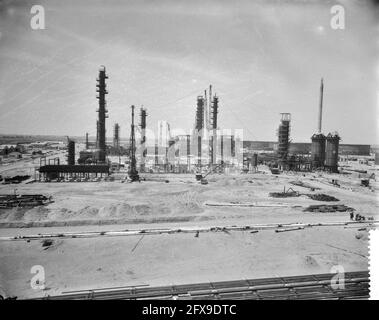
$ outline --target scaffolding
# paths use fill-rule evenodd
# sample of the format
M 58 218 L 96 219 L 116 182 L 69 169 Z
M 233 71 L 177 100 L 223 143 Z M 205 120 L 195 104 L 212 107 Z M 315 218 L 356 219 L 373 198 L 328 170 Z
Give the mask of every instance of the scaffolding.
M 277 149 L 278 156 L 280 160 L 284 161 L 287 159 L 288 155 L 289 146 L 290 140 L 289 141 L 290 133 L 290 128 L 291 114 L 289 113 L 281 113 L 281 122 L 279 126 L 278 133 L 278 151 Z

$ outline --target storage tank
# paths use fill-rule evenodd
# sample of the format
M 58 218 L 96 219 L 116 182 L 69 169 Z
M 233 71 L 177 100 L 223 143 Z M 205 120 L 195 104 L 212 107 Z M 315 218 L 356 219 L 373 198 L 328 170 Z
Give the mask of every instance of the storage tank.
M 329 133 L 326 138 L 326 157 L 325 166 L 332 172 L 338 172 L 338 162 L 339 142 L 340 138 L 338 134 L 339 133 Z
M 75 165 L 75 141 L 71 140 L 69 140 L 68 143 L 68 162 L 67 160 L 68 165 Z
M 252 159 L 252 165 L 253 167 L 257 167 L 258 165 L 258 154 L 256 153 L 254 153 Z
M 311 159 L 312 167 L 315 168 L 319 168 L 324 166 L 325 162 L 325 155 L 326 137 L 321 133 L 317 133 L 319 134 L 314 134 L 311 138 L 312 142 L 311 147 Z

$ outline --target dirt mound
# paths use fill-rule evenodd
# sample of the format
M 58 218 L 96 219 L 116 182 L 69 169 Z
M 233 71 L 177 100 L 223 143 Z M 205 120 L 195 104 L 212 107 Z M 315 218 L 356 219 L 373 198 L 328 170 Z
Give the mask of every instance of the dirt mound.
M 295 197 L 299 197 L 301 195 L 298 192 L 294 191 L 290 191 L 288 192 L 273 192 L 269 193 L 270 198 L 271 197 L 278 198 Z
M 307 196 L 313 200 L 322 201 L 328 201 L 326 202 L 333 201 L 339 201 L 339 199 L 335 198 L 335 197 L 324 194 L 308 194 Z
M 303 210 L 303 211 L 308 212 L 340 212 L 353 211 L 356 209 L 343 205 L 311 205 Z

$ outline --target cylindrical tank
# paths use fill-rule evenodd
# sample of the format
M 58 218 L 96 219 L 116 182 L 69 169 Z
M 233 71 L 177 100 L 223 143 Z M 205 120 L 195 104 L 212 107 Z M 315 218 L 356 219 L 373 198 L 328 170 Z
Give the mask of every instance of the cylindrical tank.
M 311 147 L 311 157 L 312 167 L 315 168 L 323 167 L 325 162 L 325 152 L 326 138 L 323 134 L 319 133 L 320 134 L 314 134 L 311 138 L 312 142 Z
M 68 143 L 68 165 L 75 165 L 75 142 L 71 140 Z
M 256 153 L 254 153 L 251 160 L 251 163 L 253 167 L 257 167 L 258 165 L 258 154 Z
M 331 134 L 333 133 L 329 133 L 326 138 L 326 157 L 325 166 L 333 172 L 338 172 L 338 162 L 339 142 L 340 138 L 338 134 L 337 133 Z

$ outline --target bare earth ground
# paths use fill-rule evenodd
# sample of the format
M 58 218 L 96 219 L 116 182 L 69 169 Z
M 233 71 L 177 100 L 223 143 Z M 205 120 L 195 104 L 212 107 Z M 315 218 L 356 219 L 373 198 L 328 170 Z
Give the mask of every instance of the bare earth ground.
M 197 237 L 190 233 L 78 239 L 55 239 L 53 245 L 46 249 L 39 240 L 25 241 L 0 241 L 0 285 L 7 294 L 23 298 L 41 296 L 73 290 L 136 285 L 158 285 L 295 275 L 329 272 L 333 265 L 342 265 L 346 271 L 368 270 L 368 254 L 367 231 L 356 228 L 339 226 L 335 227 L 316 227 L 281 233 L 270 230 L 252 234 L 248 231 L 238 231 L 211 233 L 202 233 Z M 0 236 L 76 231 L 109 230 L 194 226 L 220 226 L 307 222 L 322 223 L 336 221 L 349 222 L 349 212 L 320 213 L 302 212 L 305 206 L 317 204 L 331 204 L 327 202 L 314 201 L 303 195 L 295 198 L 270 198 L 268 192 L 282 191 L 284 186 L 303 193 L 326 193 L 341 200 L 336 203 L 355 208 L 356 212 L 368 217 L 377 215 L 378 210 L 377 193 L 378 184 L 370 179 L 371 189 L 359 186 L 360 180 L 357 175 L 305 174 L 282 174 L 275 176 L 267 172 L 241 175 L 209 175 L 209 185 L 200 185 L 192 175 L 146 175 L 147 180 L 157 180 L 131 184 L 122 182 L 44 183 L 22 184 L 16 186 L 18 193 L 39 193 L 52 196 L 54 202 L 42 208 L 0 210 Z M 44 291 L 30 289 L 30 279 L 34 276 L 30 272 L 32 265 L 43 265 L 46 273 L 46 287 Z M 258 207 L 210 207 L 205 204 L 210 203 L 255 203 Z M 291 185 L 289 181 L 300 180 L 320 189 L 313 192 L 306 188 Z M 0 194 L 13 193 L 13 186 L 0 184 Z M 340 189 L 329 183 L 333 179 L 339 179 Z M 279 207 L 264 207 L 276 204 L 283 205 Z

